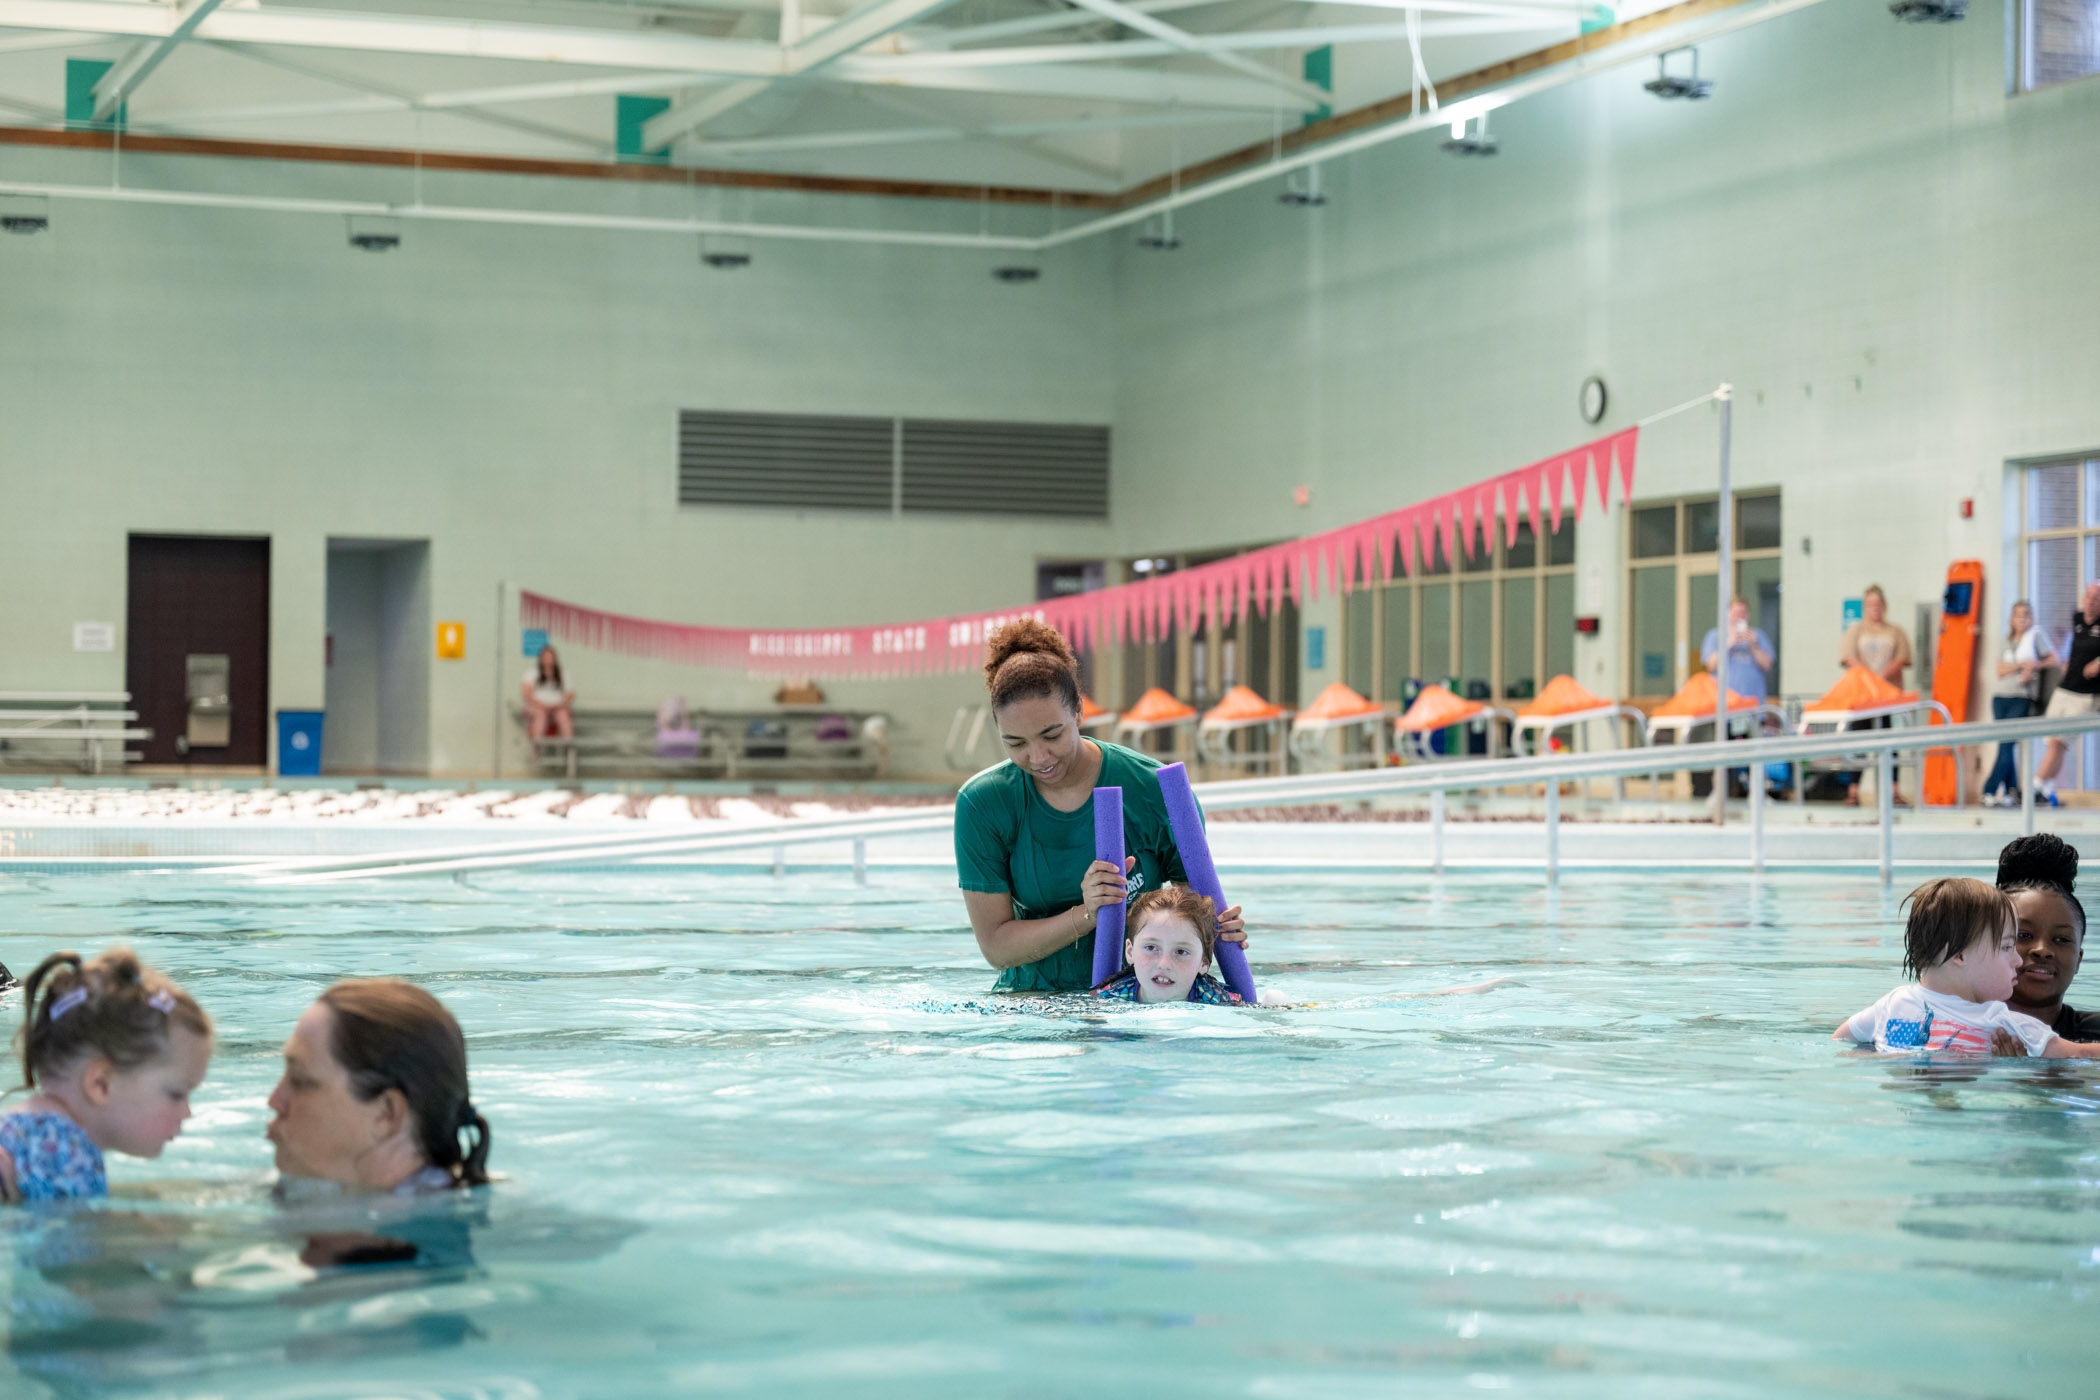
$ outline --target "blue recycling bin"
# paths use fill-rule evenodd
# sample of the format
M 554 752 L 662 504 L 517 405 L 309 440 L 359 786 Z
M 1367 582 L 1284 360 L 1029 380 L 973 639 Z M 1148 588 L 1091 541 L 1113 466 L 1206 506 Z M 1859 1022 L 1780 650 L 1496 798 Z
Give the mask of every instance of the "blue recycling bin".
M 277 714 L 278 728 L 278 772 L 280 776 L 318 777 L 321 773 L 322 743 L 324 712 L 319 710 L 279 710 Z

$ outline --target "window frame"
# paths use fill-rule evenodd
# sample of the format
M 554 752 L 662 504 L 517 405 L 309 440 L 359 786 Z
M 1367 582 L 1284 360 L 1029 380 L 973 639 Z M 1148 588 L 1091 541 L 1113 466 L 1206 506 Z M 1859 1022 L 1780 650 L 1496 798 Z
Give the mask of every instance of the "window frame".
M 1690 575 L 1711 572 L 1719 583 L 1719 549 L 1690 552 L 1685 548 L 1692 509 L 1717 503 L 1719 493 L 1707 492 L 1671 498 L 1630 502 L 1622 510 L 1621 541 L 1624 566 L 1621 625 L 1627 640 L 1623 695 L 1635 699 L 1667 699 L 1706 668 L 1691 643 L 1695 635 L 1702 639 L 1711 621 L 1696 624 L 1689 616 Z M 1666 565 L 1675 567 L 1676 656 L 1671 670 L 1675 680 L 1660 697 L 1644 690 L 1645 680 L 1637 674 L 1640 658 L 1633 644 L 1635 571 Z M 1737 573 L 1728 596 L 1740 591 L 1740 573 L 1743 563 L 1784 558 L 1784 492 L 1778 487 L 1752 487 L 1733 492 L 1731 566 Z M 1633 548 L 1635 513 L 1666 507 L 1673 509 L 1675 552 L 1636 557 Z M 1781 499 L 1781 541 L 1773 546 L 1745 547 L 1743 505 L 1749 500 Z
M 1531 657 L 1534 685 L 1533 695 L 1517 698 L 1527 702 L 1544 686 L 1547 577 L 1577 574 L 1579 551 L 1563 564 L 1550 563 L 1553 537 L 1549 520 L 1542 516 L 1540 524 L 1550 528 L 1533 541 L 1533 565 L 1510 566 L 1505 526 L 1496 518 L 1487 568 L 1469 567 L 1461 544 L 1460 557 L 1441 572 L 1433 572 L 1419 555 L 1415 572 L 1358 586 L 1342 598 L 1340 676 L 1349 676 L 1356 660 L 1350 653 L 1348 609 L 1363 596 L 1371 607 L 1368 699 L 1386 706 L 1405 706 L 1404 695 L 1385 695 L 1386 610 L 1404 589 L 1404 604 L 1408 609 L 1408 660 L 1399 675 L 1428 684 L 1443 684 L 1448 678 L 1482 679 L 1459 674 L 1465 647 L 1463 598 L 1465 584 L 1487 582 L 1490 586 L 1489 685 L 1493 704 L 1507 705 L 1504 640 L 1506 586 L 1528 580 L 1533 590 Z M 1451 654 L 1434 672 L 1424 667 L 1423 584 L 1447 584 Z M 1563 513 L 1562 528 L 1572 534 L 1575 527 L 1572 511 Z M 1438 537 L 1433 548 L 1441 557 L 1444 542 Z M 1528 528 L 1528 517 L 1518 523 Z

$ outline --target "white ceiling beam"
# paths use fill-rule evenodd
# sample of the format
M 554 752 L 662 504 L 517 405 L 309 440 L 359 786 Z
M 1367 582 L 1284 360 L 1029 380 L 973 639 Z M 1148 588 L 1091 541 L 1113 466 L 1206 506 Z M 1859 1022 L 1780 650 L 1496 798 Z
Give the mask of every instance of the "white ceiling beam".
M 721 40 L 660 31 L 597 29 L 447 19 L 422 16 L 269 8 L 220 8 L 197 25 L 195 37 L 212 41 L 576 64 L 602 67 L 672 70 L 723 77 L 768 76 L 783 72 L 784 58 L 777 46 L 747 41 Z M 0 29 L 56 30 L 165 39 L 177 25 L 177 10 L 151 0 L 6 0 L 0 7 Z
M 947 51 L 962 46 L 1024 37 L 1074 27 L 1109 22 L 1096 12 L 1076 6 L 1070 9 L 997 22 L 947 29 L 929 29 L 904 36 L 903 52 Z M 1555 12 L 1586 19 L 1597 13 L 1600 7 L 1589 0 L 1316 0 L 1320 5 L 1396 9 L 1414 8 L 1426 13 L 1446 13 L 1466 15 L 1524 15 L 1540 12 Z M 1129 0 L 1130 9 L 1150 15 L 1215 4 L 1222 0 Z
M 806 37 L 784 46 L 788 75 L 807 75 L 910 23 L 928 17 L 946 7 L 953 0 L 871 0 Z M 764 92 L 771 83 L 765 79 L 734 83 L 677 104 L 644 122 L 642 133 L 643 150 L 664 150 L 681 137 Z
M 1000 145 L 1080 174 L 1104 190 L 1115 190 L 1123 183 L 1120 170 L 1066 151 L 1044 140 L 1040 134 L 1003 131 L 994 123 L 965 123 L 961 128 L 962 138 Z M 922 119 L 940 120 L 942 115 L 906 95 L 881 89 L 869 89 L 860 94 L 863 101 L 897 110 Z
M 1007 20 L 942 30 L 930 30 L 906 36 L 903 43 L 904 51 L 943 50 L 960 45 L 1023 37 L 1083 25 L 1106 23 L 1102 16 L 1077 7 L 1069 9 Z M 1223 0 L 1132 0 L 1132 8 L 1147 14 L 1157 14 L 1219 3 Z
M 345 74 L 253 46 L 222 44 L 212 46 L 241 58 L 362 93 L 364 97 L 346 100 L 361 105 L 344 109 L 359 112 L 424 110 L 430 105 L 415 94 L 359 75 Z M 453 103 L 446 110 L 456 111 L 460 117 L 603 155 L 611 154 L 612 142 L 592 136 L 484 109 L 471 104 Z M 185 112 L 177 117 L 194 130 L 197 118 Z M 154 123 L 154 129 L 167 129 L 164 118 Z
M 1077 0 L 1082 6 L 1124 26 L 1167 42 L 1188 53 L 1204 57 L 1215 63 L 1254 78 L 1289 94 L 1307 108 L 1316 108 L 1324 104 L 1330 94 L 1209 42 L 1208 37 L 1193 35 L 1117 0 Z
M 92 120 L 99 122 L 110 119 L 130 94 L 143 84 L 169 55 L 192 35 L 200 24 L 219 8 L 222 0 L 182 0 L 176 8 L 173 26 L 166 35 L 139 41 L 96 82 L 93 91 Z
M 1152 107 L 1218 108 L 1266 111 L 1295 107 L 1271 88 L 1241 79 L 1155 69 L 1073 64 L 1020 65 L 995 69 L 913 69 L 907 56 L 857 55 L 840 60 L 825 70 L 823 77 L 843 82 L 892 84 L 927 89 L 1119 102 Z
M 899 56 L 894 61 L 899 69 L 925 71 L 934 69 L 996 67 L 1009 65 L 1155 58 L 1183 52 L 1179 47 L 1163 40 L 1144 40 L 926 52 Z M 1224 50 L 1243 51 L 1405 41 L 1408 31 L 1404 24 L 1385 24 L 1249 31 L 1204 36 Z M 1482 17 L 1423 22 L 1419 31 L 1422 37 L 1448 37 L 1573 28 L 1576 22 L 1572 16 L 1542 13 L 1531 17 Z
M 1026 122 L 993 122 L 974 129 L 958 125 L 939 125 L 899 128 L 817 132 L 689 143 L 685 150 L 699 155 L 732 157 L 798 151 L 844 149 L 961 141 L 981 135 L 997 138 L 1021 138 L 1216 124 L 1269 126 L 1270 114 L 1247 112 L 1178 112 L 1056 119 Z

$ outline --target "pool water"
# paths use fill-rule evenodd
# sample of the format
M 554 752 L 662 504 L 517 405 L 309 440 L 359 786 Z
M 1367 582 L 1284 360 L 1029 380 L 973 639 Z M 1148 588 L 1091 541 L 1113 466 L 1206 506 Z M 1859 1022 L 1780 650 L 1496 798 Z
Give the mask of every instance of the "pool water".
M 2091 1395 L 2100 1246 L 2100 1070 L 2025 1062 L 1923 1066 L 1840 1053 L 1828 1029 L 1900 980 L 1895 901 L 1869 879 L 1582 875 L 1550 896 L 1533 877 L 1240 879 L 1258 978 L 1310 1006 L 1262 1011 L 996 999 L 946 882 L 596 873 L 333 886 L 320 896 L 182 875 L 0 877 L 0 958 L 20 973 L 48 951 L 128 939 L 197 994 L 220 1024 L 221 1045 L 189 1129 L 158 1162 L 111 1159 L 116 1182 L 153 1191 L 80 1216 L 7 1215 L 12 1257 L 0 1393 L 10 1396 L 613 1397 L 699 1394 L 1349 1397 L 1499 1391 L 1556 1396 Z M 305 1239 L 343 1223 L 269 1205 L 263 1127 L 281 1039 L 310 997 L 341 974 L 403 974 L 441 995 L 468 1028 L 476 1100 L 493 1124 L 500 1186 L 384 1227 L 419 1244 L 417 1263 L 314 1270 L 299 1263 Z M 1421 993 L 1507 978 L 1477 995 Z

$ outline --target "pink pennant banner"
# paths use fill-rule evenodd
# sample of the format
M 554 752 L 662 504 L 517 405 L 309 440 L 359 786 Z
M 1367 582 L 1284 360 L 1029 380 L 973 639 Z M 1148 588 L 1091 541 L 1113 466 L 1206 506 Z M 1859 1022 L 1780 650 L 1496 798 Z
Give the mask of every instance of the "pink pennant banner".
M 1166 637 L 1174 626 L 1234 622 L 1251 613 L 1266 617 L 1284 597 L 1301 605 L 1324 591 L 1351 592 L 1379 581 L 1433 567 L 1440 548 L 1446 564 L 1490 546 L 1498 524 L 1510 544 L 1525 516 L 1536 536 L 1544 523 L 1559 531 L 1567 494 L 1579 520 L 1593 475 L 1599 505 L 1609 508 L 1615 476 L 1620 506 L 1632 499 L 1638 428 L 1629 428 L 1583 446 L 1378 517 L 1173 573 L 1018 609 L 887 625 L 809 629 L 755 629 L 672 623 L 605 612 L 530 592 L 520 594 L 520 625 L 545 630 L 553 640 L 590 649 L 764 676 L 875 678 L 971 670 L 982 664 L 986 640 L 998 627 L 1025 617 L 1053 625 L 1079 650 Z

